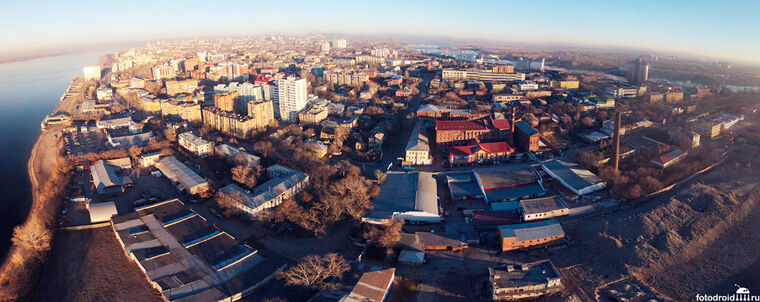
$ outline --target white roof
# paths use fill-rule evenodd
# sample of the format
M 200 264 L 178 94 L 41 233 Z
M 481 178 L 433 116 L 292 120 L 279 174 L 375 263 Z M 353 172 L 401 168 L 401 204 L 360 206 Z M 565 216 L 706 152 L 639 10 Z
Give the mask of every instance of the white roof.
M 424 128 L 422 122 L 418 122 L 415 126 L 410 136 L 406 149 L 406 151 L 429 151 L 430 149 L 429 145 L 429 141 L 427 137 L 423 132 Z
M 113 201 L 109 202 L 95 203 L 88 204 L 88 210 L 90 215 L 90 219 L 91 223 L 95 223 L 109 221 L 113 217 L 117 215 L 118 213 L 117 209 Z
M 181 184 L 186 190 L 191 191 L 197 186 L 206 185 L 207 183 L 204 179 L 193 171 L 188 167 L 180 162 L 173 156 L 169 156 L 161 159 L 156 165 L 161 172 L 173 181 Z

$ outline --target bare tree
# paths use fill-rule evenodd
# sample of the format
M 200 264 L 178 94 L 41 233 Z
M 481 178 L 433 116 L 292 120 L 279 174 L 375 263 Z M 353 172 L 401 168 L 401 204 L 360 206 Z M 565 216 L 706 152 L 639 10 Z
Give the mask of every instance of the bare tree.
M 259 141 L 254 144 L 254 150 L 258 151 L 259 152 L 265 157 L 269 157 L 269 154 L 273 152 L 274 148 L 273 144 L 269 141 Z
M 222 209 L 224 215 L 229 217 L 240 213 L 241 211 L 238 206 L 243 197 L 236 193 L 226 194 L 218 191 L 215 197 L 216 204 Z
M 260 168 L 254 168 L 247 164 L 239 164 L 231 169 L 232 175 L 233 180 L 251 189 L 255 187 L 257 183 L 257 179 L 261 172 Z
M 375 170 L 375 177 L 377 181 L 378 184 L 383 184 L 385 181 L 387 177 L 387 174 L 384 172 L 380 170 Z
M 400 231 L 403 225 L 403 221 L 396 220 L 392 220 L 384 225 L 368 225 L 364 231 L 363 238 L 369 243 L 386 248 L 395 246 L 401 239 Z
M 344 258 L 336 253 L 330 253 L 323 256 L 315 255 L 306 256 L 297 264 L 287 269 L 280 273 L 279 277 L 285 280 L 288 285 L 299 285 L 314 288 L 334 288 L 338 285 L 329 283 L 327 280 L 331 278 L 342 279 L 342 275 L 349 269 L 349 265 Z
M 13 244 L 26 252 L 26 257 L 36 259 L 41 258 L 45 252 L 49 250 L 52 237 L 50 229 L 46 227 L 44 223 L 38 219 L 32 218 L 25 223 L 14 228 L 12 239 Z

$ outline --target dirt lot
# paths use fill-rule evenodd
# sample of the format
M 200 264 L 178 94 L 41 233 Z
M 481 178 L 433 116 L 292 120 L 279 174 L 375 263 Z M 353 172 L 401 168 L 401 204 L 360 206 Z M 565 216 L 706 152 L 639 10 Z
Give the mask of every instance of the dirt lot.
M 77 231 L 58 231 L 54 243 L 53 254 L 51 255 L 42 277 L 31 301 L 161 301 L 161 294 L 150 285 L 148 281 L 136 265 L 127 259 L 109 227 Z
M 588 299 L 639 300 L 692 300 L 695 294 L 733 293 L 737 284 L 749 288 L 760 288 L 760 281 L 756 276 L 756 269 L 760 260 L 760 240 L 755 233 L 745 231 L 760 229 L 760 188 L 758 183 L 760 160 L 744 158 L 736 158 L 701 178 L 699 182 L 688 186 L 672 195 L 636 208 L 592 219 L 565 229 L 575 245 L 550 258 L 562 269 L 564 283 L 571 285 L 569 289 Z

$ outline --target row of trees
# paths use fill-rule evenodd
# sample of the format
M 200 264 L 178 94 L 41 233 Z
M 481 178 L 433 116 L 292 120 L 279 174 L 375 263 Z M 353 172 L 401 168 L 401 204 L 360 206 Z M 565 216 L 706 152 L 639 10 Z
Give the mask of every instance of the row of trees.
M 50 169 L 50 179 L 44 184 L 38 184 L 35 193 L 35 204 L 31 209 L 26 222 L 14 228 L 11 240 L 13 244 L 8 254 L 7 259 L 0 270 L 0 301 L 13 301 L 22 299 L 29 294 L 36 275 L 40 274 L 46 257 L 50 249 L 53 236 L 53 230 L 56 226 L 56 218 L 65 196 L 66 189 L 69 185 L 72 166 L 67 158 L 59 156 L 56 161 L 56 165 Z
M 708 148 L 694 151 L 684 159 L 665 169 L 658 169 L 652 166 L 649 156 L 640 155 L 622 162 L 619 172 L 615 170 L 610 166 L 599 167 L 591 164 L 597 161 L 599 157 L 591 151 L 579 153 L 577 159 L 580 164 L 592 171 L 598 171 L 598 175 L 606 181 L 613 194 L 625 200 L 632 200 L 652 193 L 681 180 L 720 160 L 721 156 L 719 153 L 707 151 L 711 149 Z

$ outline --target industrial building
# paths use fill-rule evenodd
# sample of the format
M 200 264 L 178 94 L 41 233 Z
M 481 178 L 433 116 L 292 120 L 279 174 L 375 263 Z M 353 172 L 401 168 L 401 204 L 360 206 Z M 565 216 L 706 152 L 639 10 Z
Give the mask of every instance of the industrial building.
M 501 240 L 500 239 L 501 252 L 520 249 L 543 245 L 566 237 L 564 231 L 559 223 L 552 219 L 534 222 L 504 225 L 498 227 Z
M 378 196 L 373 199 L 373 209 L 362 220 L 371 223 L 382 223 L 390 219 L 405 220 L 413 222 L 438 223 L 442 221 L 437 193 L 437 184 L 433 173 L 421 172 L 401 172 L 389 171 Z
M 197 194 L 206 190 L 208 190 L 209 186 L 208 182 L 188 167 L 180 162 L 173 156 L 170 156 L 160 159 L 156 165 L 159 170 L 168 178 L 174 182 L 179 184 L 190 194 Z
M 496 168 L 487 168 L 475 169 L 469 172 L 451 172 L 447 173 L 447 182 L 453 199 L 481 198 L 489 203 L 505 201 L 514 201 L 525 198 L 534 198 L 545 194 L 545 190 L 541 181 L 532 170 L 500 167 Z
M 124 192 L 122 178 L 116 174 L 116 167 L 115 167 L 107 163 L 103 160 L 99 160 L 90 166 L 90 170 L 94 186 L 99 195 L 109 195 L 118 194 Z
M 524 152 L 533 152 L 538 151 L 539 147 L 539 132 L 534 128 L 524 121 L 520 121 L 515 124 L 515 133 L 514 138 L 515 144 L 519 151 Z
M 444 69 L 442 72 L 442 80 L 448 81 L 453 80 L 467 80 L 487 82 L 502 82 L 525 81 L 525 73 L 506 73 L 494 72 L 491 70 L 464 70 Z
M 118 212 L 114 202 L 110 201 L 109 202 L 91 203 L 87 203 L 86 206 L 89 213 L 90 219 L 90 223 L 97 223 L 106 222 L 110 221 L 112 217 L 117 216 Z
M 562 290 L 563 286 L 560 273 L 550 260 L 542 260 L 530 263 L 509 264 L 501 266 L 489 268 L 489 281 L 492 292 L 492 301 L 508 301 L 531 298 L 535 298 Z
M 546 219 L 567 215 L 571 212 L 563 201 L 558 196 L 551 196 L 549 197 L 531 199 L 524 199 L 519 202 L 523 221 L 528 221 Z
M 159 290 L 167 301 L 235 301 L 273 279 L 286 266 L 283 260 L 260 256 L 256 249 L 238 240 L 216 227 L 176 198 L 135 208 L 135 212 L 113 218 L 111 226 L 119 242 L 128 258 L 138 265 L 153 287 Z
M 542 169 L 550 176 L 558 181 L 566 188 L 578 195 L 584 195 L 605 188 L 606 184 L 603 180 L 588 170 L 581 167 L 577 164 L 569 161 L 566 159 L 552 159 L 541 164 Z

